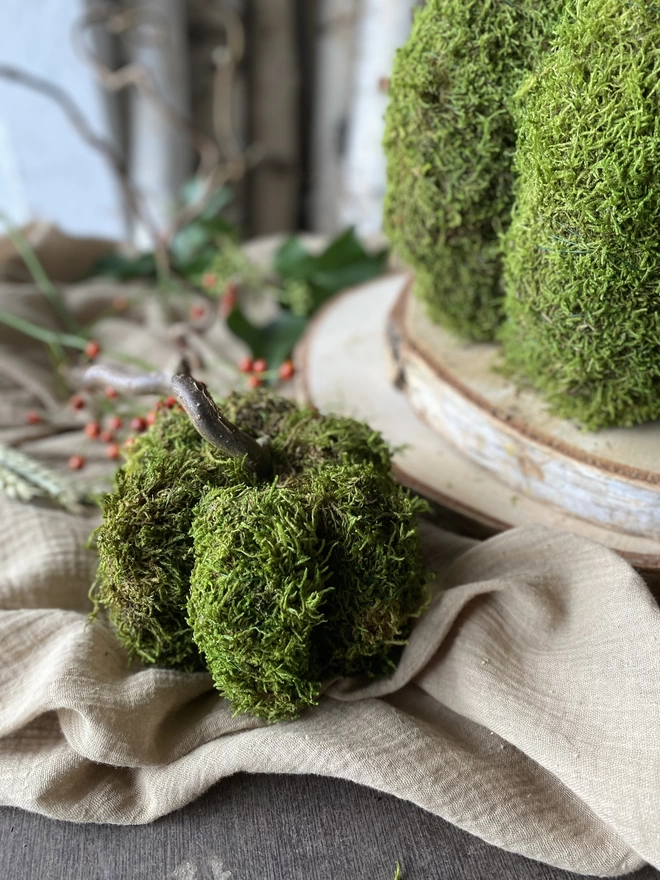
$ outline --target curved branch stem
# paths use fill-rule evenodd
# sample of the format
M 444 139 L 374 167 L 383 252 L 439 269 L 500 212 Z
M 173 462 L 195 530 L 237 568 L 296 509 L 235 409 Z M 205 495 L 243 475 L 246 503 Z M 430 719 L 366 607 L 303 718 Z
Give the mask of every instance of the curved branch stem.
M 259 477 L 268 477 L 272 471 L 272 461 L 270 451 L 267 445 L 262 445 L 224 417 L 209 393 L 205 385 L 187 374 L 179 374 L 172 377 L 171 386 L 174 395 L 188 415 L 199 434 L 210 443 L 234 458 L 245 458 L 247 466 Z
M 169 258 L 157 227 L 136 190 L 130 182 L 124 159 L 109 139 L 98 135 L 93 131 L 79 107 L 63 89 L 47 80 L 33 74 L 27 70 L 0 62 L 0 78 L 21 85 L 45 96 L 58 105 L 82 139 L 104 159 L 115 176 L 128 209 L 133 217 L 143 223 L 153 241 L 157 259 L 165 263 L 169 275 Z
M 93 365 L 86 370 L 82 381 L 83 387 L 89 388 L 110 386 L 122 393 L 134 395 L 157 394 L 172 394 L 187 414 L 198 433 L 208 442 L 232 458 L 245 458 L 246 466 L 260 478 L 268 478 L 272 473 L 272 460 L 268 442 L 259 442 L 244 432 L 224 416 L 209 393 L 205 385 L 186 372 L 181 372 L 171 376 L 163 372 L 128 374 L 103 365 Z

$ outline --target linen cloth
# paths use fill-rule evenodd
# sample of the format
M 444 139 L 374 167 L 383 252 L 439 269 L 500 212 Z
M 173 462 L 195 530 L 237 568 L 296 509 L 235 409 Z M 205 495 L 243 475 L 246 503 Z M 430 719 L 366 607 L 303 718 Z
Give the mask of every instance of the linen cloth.
M 146 823 L 189 802 L 221 778 L 239 772 L 335 775 L 406 799 L 501 847 L 582 874 L 616 877 L 648 863 L 660 868 L 660 610 L 641 578 L 613 552 L 583 538 L 535 526 L 516 529 L 479 544 L 421 523 L 427 567 L 435 573 L 432 605 L 417 624 L 395 675 L 385 682 L 338 681 L 297 721 L 268 726 L 247 716 L 232 717 L 230 706 L 214 690 L 209 676 L 128 665 L 125 653 L 103 621 L 89 622 L 87 596 L 97 560 L 84 545 L 94 523 L 88 518 L 2 500 L 0 511 L 0 802 L 72 822 Z M 54 464 L 71 452 L 73 417 L 58 401 L 55 381 L 40 347 L 10 329 L 0 327 L 0 441 L 14 443 Z M 100 319 L 97 335 L 104 345 L 124 346 L 162 367 L 172 352 L 167 320 L 142 307 L 125 316 Z M 5 287 L 0 290 L 0 306 L 47 325 L 56 323 L 33 290 Z M 101 316 L 116 289 L 100 284 L 69 290 L 70 305 Z M 41 406 L 48 415 L 48 424 L 24 426 L 26 407 Z

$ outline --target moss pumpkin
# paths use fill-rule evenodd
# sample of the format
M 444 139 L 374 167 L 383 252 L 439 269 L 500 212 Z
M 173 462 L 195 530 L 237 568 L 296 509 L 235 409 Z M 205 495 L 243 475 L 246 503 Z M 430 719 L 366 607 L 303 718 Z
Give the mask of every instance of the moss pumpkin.
M 507 322 L 502 332 L 507 362 L 514 373 L 540 388 L 557 414 L 578 420 L 589 428 L 631 424 L 660 418 L 660 27 L 660 7 L 640 0 L 583 0 L 574 5 L 559 27 L 556 46 L 541 70 L 524 84 L 518 99 L 517 203 L 506 242 Z
M 378 433 L 351 419 L 328 416 L 261 392 L 232 396 L 222 404 L 222 413 L 251 438 L 269 437 L 273 475 L 259 479 L 240 458 L 228 458 L 200 437 L 182 410 L 161 410 L 154 426 L 127 451 L 127 460 L 117 473 L 115 490 L 104 499 L 104 522 L 96 534 L 101 563 L 93 598 L 105 610 L 130 654 L 146 662 L 191 671 L 208 668 L 217 687 L 238 712 L 250 712 L 271 721 L 292 718 L 317 701 L 325 683 L 338 677 L 360 674 L 384 676 L 394 668 L 413 621 L 425 606 L 427 594 L 415 516 L 426 506 L 393 482 L 389 449 Z
M 385 210 L 386 227 L 393 244 L 416 271 L 416 292 L 426 301 L 430 317 L 474 341 L 492 339 L 502 318 L 501 235 L 508 227 L 513 199 L 513 160 L 516 144 L 515 124 L 511 112 L 511 98 L 545 50 L 565 0 L 430 0 L 417 13 L 409 40 L 397 55 L 392 76 L 384 142 L 388 161 L 388 187 Z

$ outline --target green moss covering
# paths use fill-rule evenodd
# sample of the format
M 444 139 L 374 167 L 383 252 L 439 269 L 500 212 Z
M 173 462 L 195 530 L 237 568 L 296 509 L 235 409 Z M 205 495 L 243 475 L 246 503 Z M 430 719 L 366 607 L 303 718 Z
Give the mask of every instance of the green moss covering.
M 270 436 L 274 469 L 273 480 L 257 482 L 238 460 L 227 458 L 200 438 L 181 410 L 161 411 L 154 426 L 127 451 L 127 461 L 117 474 L 115 491 L 104 500 L 104 523 L 96 533 L 101 565 L 93 596 L 98 607 L 106 608 L 124 646 L 143 661 L 189 670 L 208 667 L 220 692 L 231 700 L 235 711 L 249 711 L 271 721 L 292 717 L 318 700 L 322 684 L 332 678 L 354 674 L 383 675 L 391 670 L 415 617 L 427 601 L 415 516 L 425 505 L 394 484 L 389 449 L 379 434 L 360 422 L 336 416 L 325 416 L 261 392 L 232 396 L 221 405 L 225 415 L 253 437 Z
M 416 292 L 426 301 L 431 318 L 474 340 L 492 339 L 502 316 L 503 290 L 501 280 L 500 235 L 508 226 L 512 202 L 513 162 L 516 140 L 515 129 L 510 110 L 510 98 L 544 51 L 565 0 L 429 0 L 417 14 L 409 41 L 397 54 L 392 77 L 384 143 L 388 161 L 388 188 L 385 209 L 386 228 L 393 243 L 416 271 Z
M 528 81 L 520 93 L 517 204 L 506 243 L 507 321 L 502 332 L 508 366 L 544 392 L 556 414 L 577 419 L 589 428 L 635 423 L 660 418 L 660 7 L 638 0 L 581 0 L 577 15 L 568 15 L 559 27 L 557 46 L 540 73 Z
M 195 506 L 206 488 L 251 479 L 239 461 L 227 458 L 201 439 L 183 410 L 159 411 L 155 425 L 140 437 L 126 453 L 126 463 L 117 471 L 115 491 L 105 496 L 103 503 L 104 522 L 95 534 L 100 560 L 98 576 L 91 595 L 97 606 L 106 609 L 122 643 L 143 662 L 193 671 L 204 667 L 186 621 L 186 607 L 190 576 L 193 565 L 192 540 L 189 535 Z
M 324 681 L 360 673 L 379 677 L 390 672 L 410 629 L 411 618 L 419 613 L 426 597 L 414 515 L 420 505 L 394 486 L 391 476 L 369 463 L 327 465 L 300 477 L 286 489 L 276 483 L 265 487 L 234 486 L 208 492 L 200 503 L 193 526 L 196 559 L 188 607 L 195 640 L 203 652 L 219 691 L 229 698 L 237 711 L 250 711 L 271 721 L 294 716 L 302 709 L 317 702 Z

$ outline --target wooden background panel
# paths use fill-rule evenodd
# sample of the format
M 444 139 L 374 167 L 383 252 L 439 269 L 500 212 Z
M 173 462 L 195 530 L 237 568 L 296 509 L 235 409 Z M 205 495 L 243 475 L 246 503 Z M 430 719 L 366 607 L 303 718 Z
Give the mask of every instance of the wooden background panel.
M 296 13 L 294 0 L 251 0 L 247 31 L 249 59 L 250 117 L 250 141 L 261 158 L 250 174 L 248 211 L 250 231 L 255 235 L 295 229 L 297 225 L 300 176 L 300 148 L 299 113 L 300 81 L 299 58 L 296 42 Z

